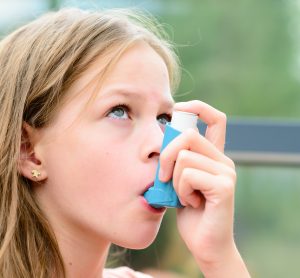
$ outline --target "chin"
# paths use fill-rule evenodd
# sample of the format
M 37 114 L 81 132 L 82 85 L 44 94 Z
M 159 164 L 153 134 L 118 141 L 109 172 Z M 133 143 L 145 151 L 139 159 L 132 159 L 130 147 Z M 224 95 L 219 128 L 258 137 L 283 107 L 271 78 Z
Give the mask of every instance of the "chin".
M 130 249 L 134 249 L 138 250 L 140 249 L 144 249 L 151 245 L 154 241 L 158 233 L 159 227 L 158 228 L 154 230 L 154 229 L 146 231 L 141 231 L 141 230 L 137 232 L 131 233 L 125 238 L 123 238 L 120 240 L 113 242 L 115 244 L 122 247 Z
M 153 239 L 146 241 L 148 240 L 143 239 L 143 241 L 127 242 L 123 244 L 117 244 L 117 245 L 122 247 L 124 248 L 138 250 L 144 249 L 148 247 L 154 242 L 155 238 L 155 236 Z
M 127 247 L 126 248 L 138 250 L 147 248 L 148 247 L 153 243 L 156 237 L 156 236 L 149 239 L 145 239 L 145 238 L 139 241 L 137 241 L 129 243 Z

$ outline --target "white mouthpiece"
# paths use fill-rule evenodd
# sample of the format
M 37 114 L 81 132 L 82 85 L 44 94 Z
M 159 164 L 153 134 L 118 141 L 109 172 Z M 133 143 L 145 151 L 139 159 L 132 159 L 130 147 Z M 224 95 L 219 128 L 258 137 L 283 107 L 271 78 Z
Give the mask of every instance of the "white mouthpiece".
M 197 130 L 197 124 L 198 116 L 195 114 L 187 112 L 179 111 L 173 111 L 171 123 L 171 126 L 175 129 L 181 132 L 182 132 L 187 129 L 191 128 Z

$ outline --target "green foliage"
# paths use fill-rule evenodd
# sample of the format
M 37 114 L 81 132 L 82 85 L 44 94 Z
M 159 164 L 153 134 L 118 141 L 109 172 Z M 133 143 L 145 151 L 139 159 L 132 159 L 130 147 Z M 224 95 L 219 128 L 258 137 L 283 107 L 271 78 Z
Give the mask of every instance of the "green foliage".
M 300 97 L 298 92 L 299 82 L 295 68 L 296 63 L 297 51 L 291 28 L 291 6 L 289 1 L 261 1 L 257 0 L 231 1 L 188 0 L 184 2 L 185 8 L 178 14 L 164 12 L 161 19 L 172 26 L 174 39 L 179 46 L 179 51 L 184 67 L 189 73 L 184 75 L 177 99 L 182 100 L 195 98 L 203 100 L 226 112 L 228 115 L 280 117 L 296 117 L 300 115 L 299 103 Z M 170 1 L 164 6 L 173 5 L 182 6 L 182 1 Z

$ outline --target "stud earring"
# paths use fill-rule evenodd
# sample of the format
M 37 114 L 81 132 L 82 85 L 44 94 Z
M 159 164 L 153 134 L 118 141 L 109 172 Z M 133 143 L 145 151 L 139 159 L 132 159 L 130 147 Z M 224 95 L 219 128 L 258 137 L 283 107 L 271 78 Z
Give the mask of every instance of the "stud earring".
M 32 177 L 37 179 L 41 174 L 38 170 L 33 170 L 31 171 Z

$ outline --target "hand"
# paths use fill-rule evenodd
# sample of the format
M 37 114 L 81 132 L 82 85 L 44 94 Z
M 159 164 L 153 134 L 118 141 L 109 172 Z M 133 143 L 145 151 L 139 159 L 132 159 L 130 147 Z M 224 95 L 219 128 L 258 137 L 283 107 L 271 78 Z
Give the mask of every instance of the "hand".
M 207 124 L 205 138 L 197 132 L 191 129 L 184 132 L 176 138 L 165 148 L 160 157 L 160 179 L 167 182 L 173 175 L 173 185 L 182 204 L 187 207 L 178 210 L 177 224 L 181 236 L 196 259 L 203 273 L 215 277 L 234 277 L 224 275 L 225 268 L 234 267 L 235 272 L 239 266 L 248 273 L 235 246 L 233 234 L 234 196 L 236 177 L 235 167 L 233 161 L 224 155 L 224 149 L 226 130 L 226 118 L 225 114 L 200 101 L 177 103 L 173 109 L 198 114 L 199 118 Z M 233 274 L 228 270 L 228 274 Z M 236 277 L 244 277 L 240 275 Z

